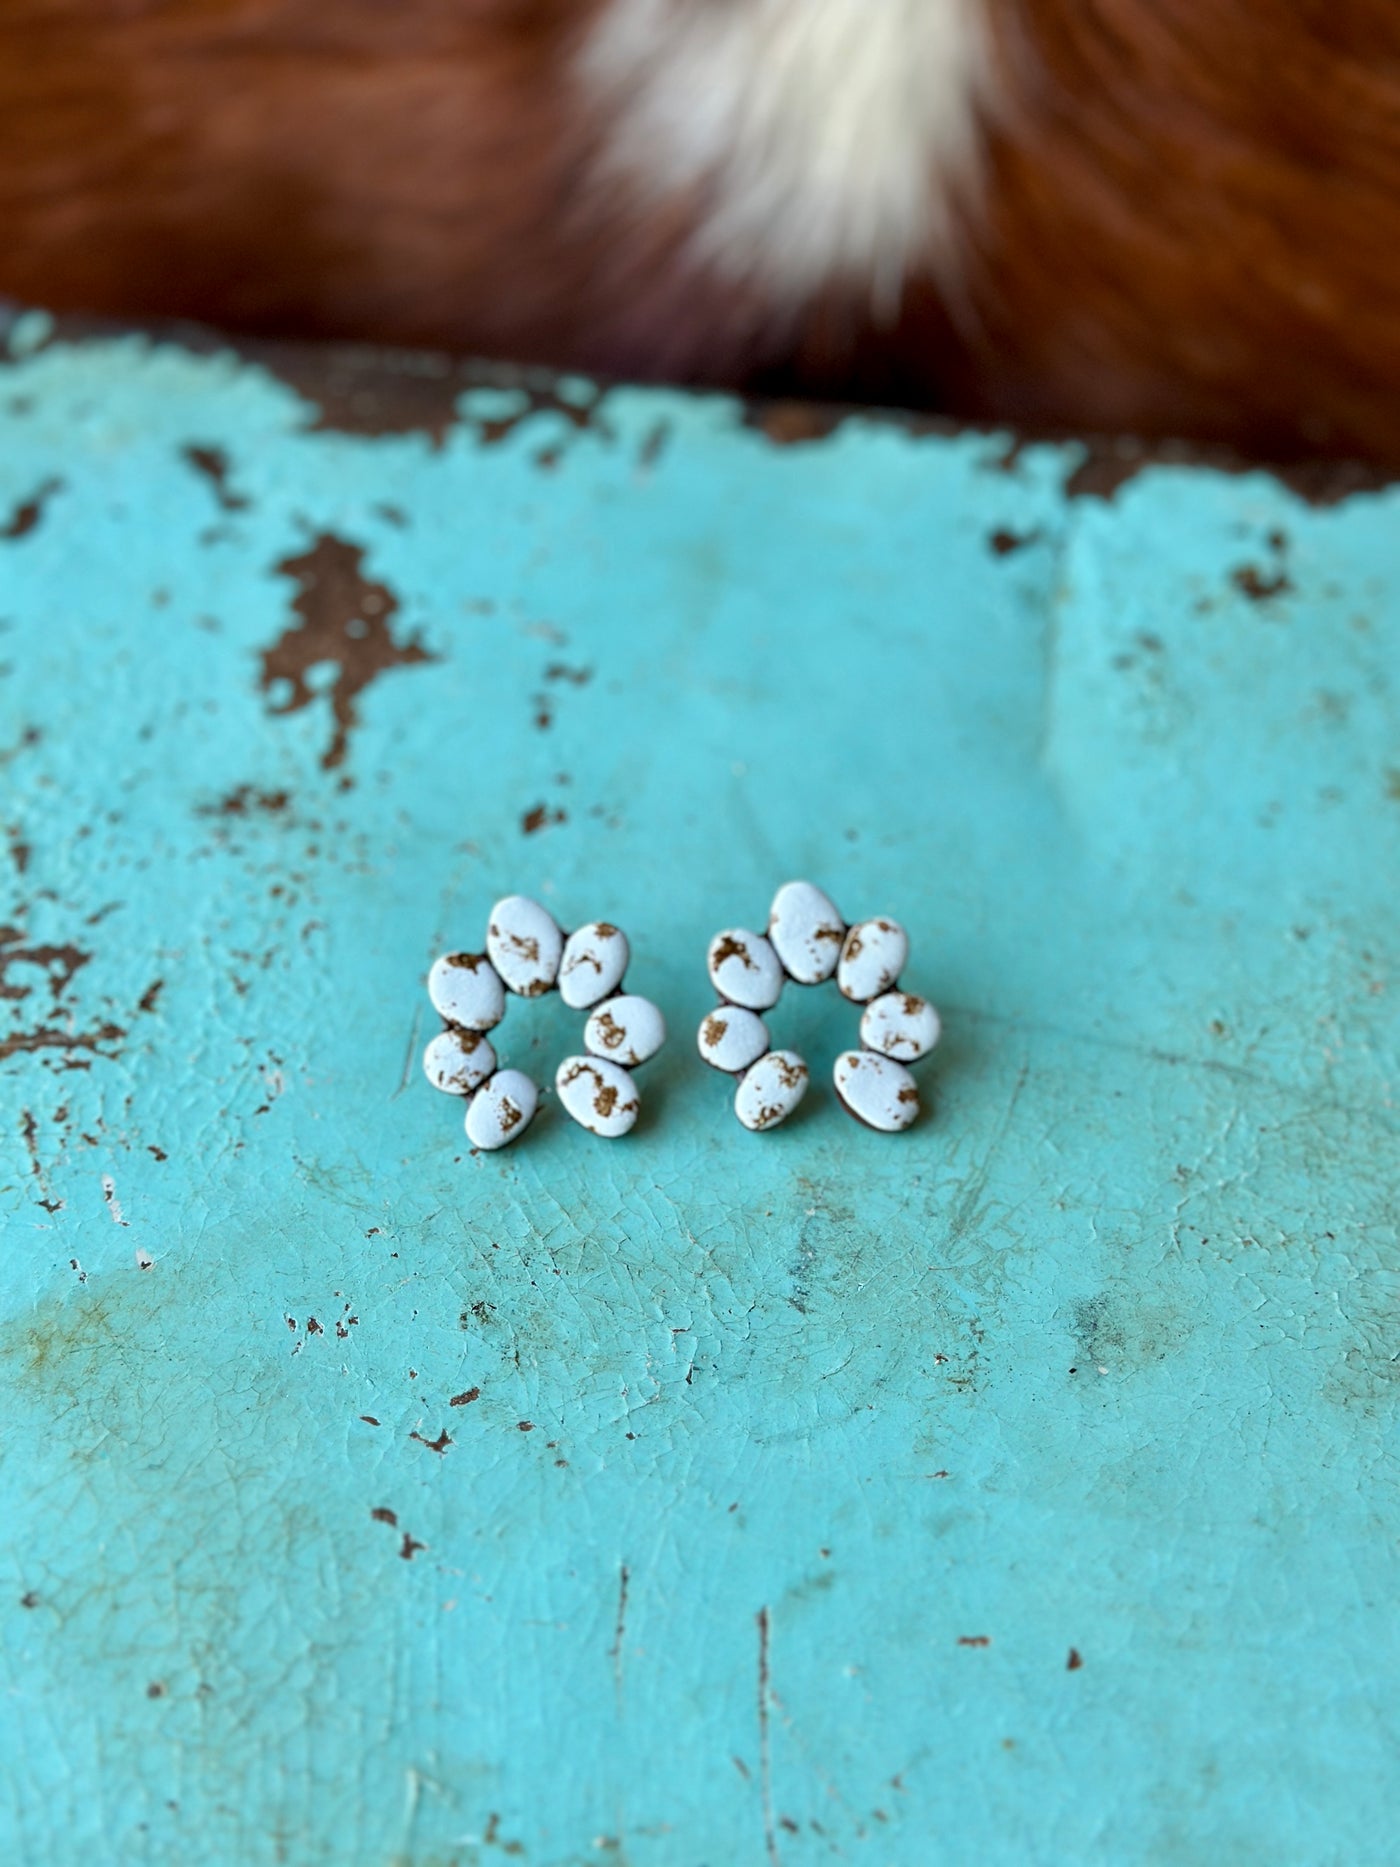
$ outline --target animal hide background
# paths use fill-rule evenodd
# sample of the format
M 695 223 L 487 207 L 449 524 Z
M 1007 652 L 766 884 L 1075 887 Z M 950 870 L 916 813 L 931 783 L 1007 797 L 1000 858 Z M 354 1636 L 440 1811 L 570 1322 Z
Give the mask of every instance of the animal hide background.
M 1400 10 L 1379 0 L 775 0 L 184 0 L 9 0 L 0 6 L 0 292 L 60 309 L 198 317 L 241 330 L 428 343 L 633 376 L 763 386 L 913 404 L 1044 428 L 1103 428 L 1221 440 L 1270 458 L 1349 453 L 1400 461 Z

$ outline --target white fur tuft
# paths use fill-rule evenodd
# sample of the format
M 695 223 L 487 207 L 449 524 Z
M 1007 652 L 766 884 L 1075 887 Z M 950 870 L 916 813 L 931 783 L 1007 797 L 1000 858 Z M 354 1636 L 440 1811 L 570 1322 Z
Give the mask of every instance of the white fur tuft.
M 652 209 L 694 202 L 698 218 L 691 251 L 700 263 L 725 279 L 756 286 L 782 308 L 795 308 L 830 284 L 865 291 L 876 310 L 891 311 L 910 272 L 923 265 L 946 273 L 954 258 L 953 192 L 975 168 L 978 100 L 985 66 L 981 0 L 609 0 L 582 53 L 581 77 L 606 130 L 598 178 L 608 188 L 626 188 L 634 205 Z

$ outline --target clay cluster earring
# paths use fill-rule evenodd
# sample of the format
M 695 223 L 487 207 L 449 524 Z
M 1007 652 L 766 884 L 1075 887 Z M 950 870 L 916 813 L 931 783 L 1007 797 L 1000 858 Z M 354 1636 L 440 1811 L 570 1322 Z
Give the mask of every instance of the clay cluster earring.
M 826 893 L 808 881 L 791 881 L 777 890 L 765 934 L 738 927 L 717 933 L 707 951 L 708 974 L 720 1001 L 698 1029 L 699 1054 L 710 1067 L 736 1078 L 734 1109 L 739 1122 L 754 1132 L 776 1127 L 797 1108 L 809 1084 L 809 1066 L 796 1050 L 774 1048 L 763 1014 L 776 1007 L 786 984 L 819 985 L 834 978 L 843 997 L 861 1009 L 858 1047 L 838 1055 L 833 1074 L 837 1095 L 849 1113 L 877 1132 L 898 1132 L 913 1123 L 920 1108 L 918 1088 L 907 1066 L 930 1052 L 940 1037 L 939 1013 L 927 999 L 899 988 L 910 944 L 900 923 L 879 917 L 848 925 Z M 451 952 L 437 959 L 428 976 L 428 993 L 445 1026 L 423 1053 L 424 1072 L 438 1090 L 469 1098 L 464 1127 L 474 1149 L 495 1150 L 518 1140 L 538 1110 L 539 1088 L 521 1069 L 501 1068 L 488 1034 L 503 1021 L 508 994 L 530 999 L 556 989 L 568 1007 L 589 1013 L 583 1033 L 584 1053 L 566 1058 L 555 1073 L 556 1093 L 571 1118 L 601 1138 L 618 1138 L 634 1127 L 641 1105 L 632 1072 L 659 1051 L 667 1036 L 664 1018 L 654 1002 L 621 990 L 630 956 L 628 939 L 616 924 L 595 920 L 567 935 L 539 902 L 514 894 L 496 903 L 489 916 L 484 952 Z
M 709 977 L 721 1001 L 699 1026 L 700 1056 L 715 1069 L 737 1077 L 734 1110 L 742 1125 L 757 1132 L 780 1125 L 800 1103 L 809 1083 L 808 1065 L 793 1049 L 774 1049 L 762 1013 L 776 1006 L 786 983 L 818 985 L 834 977 L 844 998 L 863 1007 L 859 1031 L 861 1048 L 842 1052 L 834 1066 L 834 1083 L 841 1102 L 860 1122 L 883 1133 L 907 1129 L 919 1112 L 918 1088 L 906 1065 L 926 1055 L 936 1045 L 941 1029 L 937 1011 L 928 1000 L 898 988 L 909 950 L 908 936 L 900 923 L 881 917 L 847 926 L 831 898 L 809 881 L 784 883 L 772 902 L 766 936 L 745 928 L 726 929 L 711 940 L 707 958 Z
M 625 933 L 611 922 L 593 921 L 567 936 L 542 904 L 515 894 L 497 902 L 489 914 L 485 952 L 448 952 L 434 963 L 428 977 L 428 993 L 446 1028 L 425 1049 L 423 1065 L 430 1082 L 443 1092 L 470 1097 L 465 1118 L 466 1134 L 473 1147 L 492 1151 L 518 1140 L 533 1120 L 540 1099 L 536 1083 L 520 1069 L 501 1068 L 488 1035 L 504 1018 L 508 994 L 535 999 L 556 988 L 569 1008 L 590 1012 L 583 1033 L 584 1054 L 567 1057 L 555 1073 L 559 1102 L 576 1122 L 603 1138 L 621 1137 L 635 1125 L 641 1103 L 631 1072 L 660 1050 L 666 1035 L 663 1015 L 651 1000 L 621 991 L 631 952 Z

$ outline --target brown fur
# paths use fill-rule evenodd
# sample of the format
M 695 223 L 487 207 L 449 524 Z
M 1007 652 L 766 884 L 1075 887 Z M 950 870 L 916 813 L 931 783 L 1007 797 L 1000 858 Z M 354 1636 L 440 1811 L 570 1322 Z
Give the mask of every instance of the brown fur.
M 0 16 L 0 289 L 53 306 L 138 314 L 191 314 L 245 329 L 534 349 L 549 344 L 585 273 L 586 253 L 564 233 L 576 133 L 554 104 L 579 8 L 565 0 L 413 0 L 401 7 L 376 0 L 189 0 L 177 6 L 99 0 L 11 2 Z
M 728 381 L 776 371 L 785 386 L 911 401 L 1044 427 L 1101 427 L 1217 438 L 1269 456 L 1353 451 L 1400 463 L 1400 12 L 1378 0 L 988 0 L 997 56 L 984 186 L 967 202 L 965 289 L 947 304 L 929 281 L 915 282 L 894 330 L 874 329 L 851 303 L 816 305 L 798 326 L 772 324 L 761 304 L 696 279 L 680 258 L 691 220 L 684 206 L 646 226 L 580 185 L 602 125 L 584 120 L 569 63 L 597 0 L 181 0 L 0 0 L 0 290 L 32 302 L 135 316 L 181 314 L 252 330 L 432 343 L 641 374 Z
M 1376 0 L 998 0 L 997 22 L 1006 92 L 992 151 L 985 219 L 975 227 L 977 321 L 948 383 L 957 405 L 1001 415 L 1239 441 L 1266 455 L 1359 451 L 1400 461 L 1400 9 Z

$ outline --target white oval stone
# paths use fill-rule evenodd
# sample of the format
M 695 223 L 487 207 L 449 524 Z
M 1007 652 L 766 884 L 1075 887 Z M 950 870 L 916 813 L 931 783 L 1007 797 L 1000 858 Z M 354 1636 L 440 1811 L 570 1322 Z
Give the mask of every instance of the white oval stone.
M 839 989 L 846 998 L 858 1003 L 865 1003 L 890 990 L 896 983 L 908 957 L 909 945 L 907 934 L 899 923 L 888 919 L 871 919 L 850 928 L 842 949 L 837 974 Z
M 661 1010 L 651 1001 L 641 996 L 623 995 L 609 1000 L 595 1009 L 585 1025 L 584 1046 L 594 1056 L 610 1060 L 629 1069 L 640 1065 L 656 1054 L 665 1042 L 666 1026 Z
M 575 1056 L 564 1060 L 557 1071 L 556 1088 L 561 1104 L 574 1120 L 597 1136 L 614 1139 L 627 1133 L 635 1124 L 640 1106 L 637 1092 L 629 1072 L 617 1063 L 594 1057 Z
M 787 1118 L 800 1102 L 808 1087 L 809 1073 L 804 1059 L 789 1049 L 768 1052 L 750 1067 L 739 1083 L 735 1098 L 735 1112 L 742 1125 L 753 1131 L 761 1131 L 777 1125 Z
M 429 1080 L 439 1091 L 459 1095 L 469 1095 L 495 1071 L 497 1064 L 496 1054 L 488 1038 L 478 1031 L 467 1029 L 448 1029 L 432 1039 L 424 1050 L 423 1067 Z
M 707 959 L 709 977 L 717 992 L 732 1003 L 757 1011 L 765 1010 L 776 1003 L 782 991 L 784 974 L 776 952 L 765 937 L 746 929 L 730 929 L 717 934 L 710 944 Z
M 846 1051 L 837 1058 L 834 1068 L 834 1082 L 839 1097 L 850 1112 L 871 1128 L 884 1132 L 894 1132 L 909 1127 L 919 1112 L 918 1090 L 913 1077 L 902 1064 L 889 1057 L 869 1051 Z
M 861 1041 L 867 1048 L 906 1063 L 922 1057 L 934 1048 L 941 1033 L 941 1022 L 937 1010 L 929 1001 L 915 994 L 891 992 L 878 997 L 865 1007 L 859 1028 Z
M 698 1046 L 701 1057 L 714 1068 L 733 1074 L 742 1072 L 768 1051 L 772 1039 L 764 1022 L 754 1011 L 727 1004 L 718 1007 L 701 1023 L 698 1034 Z
M 555 984 L 563 949 L 563 932 L 545 908 L 531 899 L 516 894 L 497 902 L 490 914 L 487 941 L 488 956 L 508 990 L 530 998 L 544 994 Z
M 476 1093 L 467 1107 L 465 1128 L 468 1139 L 475 1148 L 494 1151 L 518 1139 L 529 1126 L 538 1106 L 538 1091 L 533 1081 L 518 1069 L 498 1070 Z
M 468 1030 L 485 1031 L 499 1023 L 504 1015 L 504 988 L 500 977 L 484 954 L 453 953 L 441 956 L 433 965 L 428 976 L 428 991 L 432 1004 L 443 1018 Z
M 796 881 L 785 884 L 776 894 L 770 912 L 768 938 L 787 974 L 799 984 L 817 984 L 829 979 L 837 967 L 847 930 L 835 905 L 825 893 L 810 882 Z
M 625 973 L 630 955 L 629 943 L 621 929 L 607 922 L 595 922 L 580 928 L 570 935 L 564 946 L 558 974 L 558 985 L 564 1003 L 575 1010 L 595 1005 L 616 991 Z

